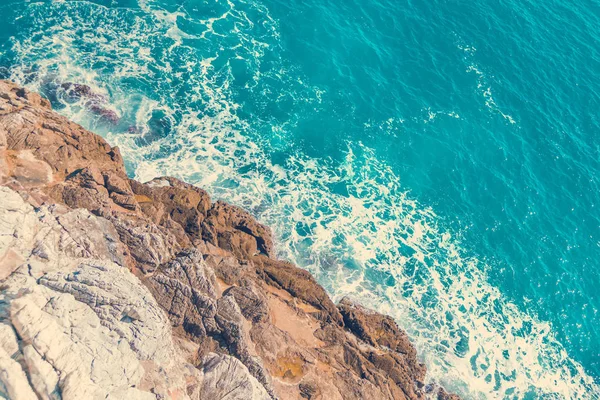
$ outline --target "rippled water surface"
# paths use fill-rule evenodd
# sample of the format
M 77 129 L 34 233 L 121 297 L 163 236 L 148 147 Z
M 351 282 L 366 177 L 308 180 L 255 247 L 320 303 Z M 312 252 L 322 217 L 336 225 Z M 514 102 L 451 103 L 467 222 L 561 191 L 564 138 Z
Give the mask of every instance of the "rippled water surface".
M 599 213 L 600 127 L 600 6 L 596 1 L 459 1 L 309 0 L 218 1 L 214 0 L 8 1 L 0 3 L 0 75 L 45 93 L 61 113 L 99 133 L 123 150 L 130 175 L 144 181 L 159 175 L 172 175 L 206 188 L 216 197 L 243 206 L 275 230 L 280 255 L 311 271 L 335 299 L 347 294 L 392 316 L 409 332 L 429 370 L 428 379 L 438 381 L 467 398 L 598 398 L 600 373 L 600 217 Z M 112 125 L 66 94 L 61 85 L 70 82 L 89 85 L 121 119 Z

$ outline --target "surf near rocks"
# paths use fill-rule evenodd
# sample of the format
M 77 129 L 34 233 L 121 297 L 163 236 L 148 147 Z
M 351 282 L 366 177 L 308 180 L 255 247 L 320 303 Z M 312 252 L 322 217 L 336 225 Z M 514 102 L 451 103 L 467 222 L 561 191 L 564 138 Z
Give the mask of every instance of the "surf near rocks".
M 271 232 L 240 208 L 211 200 L 207 192 L 168 176 L 143 183 L 128 179 L 119 150 L 110 146 L 103 139 L 53 112 L 47 100 L 5 81 L 0 83 L 0 174 L 3 203 L 0 207 L 0 327 L 6 332 L 0 345 L 0 393 L 10 398 L 58 398 L 105 397 L 220 399 L 226 394 L 232 398 L 419 399 L 428 397 L 453 398 L 440 388 L 424 385 L 426 371 L 405 333 L 392 320 L 345 299 L 336 306 L 311 275 L 289 263 L 274 258 Z

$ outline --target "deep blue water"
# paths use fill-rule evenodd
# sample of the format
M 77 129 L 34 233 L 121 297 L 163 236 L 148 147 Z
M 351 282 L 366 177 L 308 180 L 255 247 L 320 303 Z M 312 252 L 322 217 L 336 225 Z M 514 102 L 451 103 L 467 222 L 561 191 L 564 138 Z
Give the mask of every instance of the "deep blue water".
M 468 398 L 598 398 L 600 377 L 600 176 L 600 5 L 595 1 L 472 1 L 296 0 L 218 1 L 214 0 L 6 1 L 0 5 L 0 74 L 47 94 L 57 110 L 122 147 L 130 175 L 145 180 L 166 173 L 203 186 L 215 196 L 245 207 L 275 230 L 280 255 L 313 272 L 335 299 L 347 294 L 394 317 L 413 338 L 432 379 Z M 109 124 L 60 91 L 63 82 L 85 83 L 102 95 L 122 119 L 118 125 Z

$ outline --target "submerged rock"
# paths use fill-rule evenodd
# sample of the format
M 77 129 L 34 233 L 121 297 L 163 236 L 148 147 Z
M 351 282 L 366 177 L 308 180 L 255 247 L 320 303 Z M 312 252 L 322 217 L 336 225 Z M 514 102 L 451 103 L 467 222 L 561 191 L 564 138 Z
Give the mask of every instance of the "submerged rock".
M 116 124 L 119 122 L 120 118 L 116 112 L 108 107 L 108 99 L 103 95 L 95 92 L 89 85 L 70 82 L 65 82 L 60 85 L 60 87 L 64 92 L 68 101 L 82 101 L 83 106 L 109 123 Z

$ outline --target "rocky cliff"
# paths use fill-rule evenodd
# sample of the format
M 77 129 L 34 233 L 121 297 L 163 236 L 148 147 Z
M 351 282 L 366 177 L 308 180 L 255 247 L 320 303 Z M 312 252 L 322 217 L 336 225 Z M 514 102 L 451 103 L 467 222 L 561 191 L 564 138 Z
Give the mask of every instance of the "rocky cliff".
M 454 398 L 440 388 L 423 384 L 426 372 L 407 336 L 393 320 L 345 299 L 336 306 L 309 273 L 274 257 L 272 234 L 242 209 L 211 199 L 205 191 L 173 178 L 162 177 L 143 184 L 127 177 L 119 150 L 95 135 L 52 111 L 47 100 L 11 83 L 0 80 L 0 398 L 23 399 L 395 399 Z

